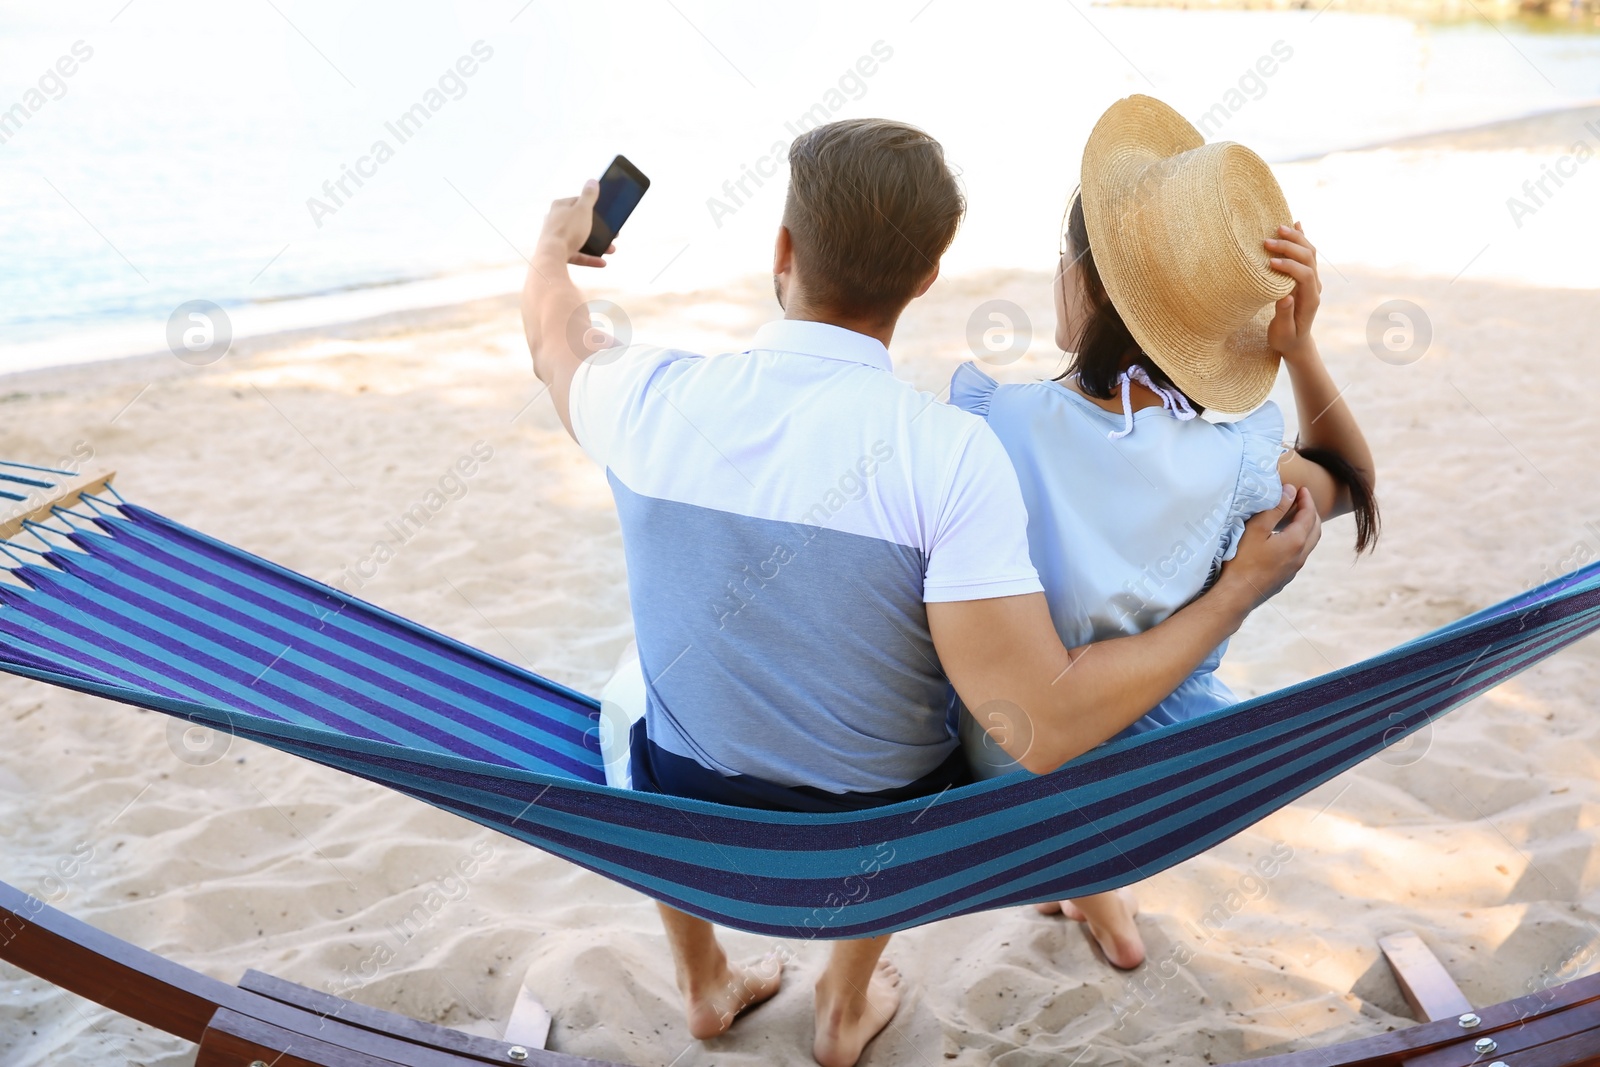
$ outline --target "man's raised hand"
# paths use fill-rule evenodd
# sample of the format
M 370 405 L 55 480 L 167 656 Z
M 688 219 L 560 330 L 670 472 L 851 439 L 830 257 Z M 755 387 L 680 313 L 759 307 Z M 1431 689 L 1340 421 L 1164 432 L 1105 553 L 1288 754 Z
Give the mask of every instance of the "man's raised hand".
M 525 277 L 521 306 L 525 334 L 537 377 L 546 384 L 557 414 L 570 434 L 574 432 L 569 408 L 571 383 L 579 367 L 594 349 L 590 344 L 589 316 L 583 294 L 573 282 L 567 264 L 605 267 L 605 258 L 580 252 L 592 230 L 599 183 L 589 180 L 578 196 L 554 200 L 547 214 Z
M 535 249 L 535 262 L 542 258 L 581 266 L 606 267 L 606 260 L 601 256 L 588 255 L 580 251 L 589 238 L 593 225 L 593 209 L 598 197 L 599 185 L 597 181 L 589 179 L 578 196 L 558 199 L 553 202 L 548 212 Z M 606 250 L 607 255 L 615 251 L 614 242 Z

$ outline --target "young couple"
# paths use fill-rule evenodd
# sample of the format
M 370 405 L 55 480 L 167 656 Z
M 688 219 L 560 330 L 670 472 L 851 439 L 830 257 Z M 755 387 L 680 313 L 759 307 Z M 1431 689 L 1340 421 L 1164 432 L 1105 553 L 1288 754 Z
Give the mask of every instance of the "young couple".
M 596 183 L 550 207 L 522 299 L 528 345 L 564 426 L 608 474 L 622 526 L 644 701 L 628 742 L 633 787 L 733 804 L 826 813 L 933 795 L 976 774 L 1045 773 L 1117 735 L 1195 718 L 1234 700 L 1214 674 L 1225 642 L 1250 611 L 1291 581 L 1318 540 L 1321 519 L 1355 510 L 1358 549 L 1376 536 L 1372 459 L 1309 334 L 1320 293 L 1314 254 L 1264 162 L 1238 144 L 1209 144 L 1170 107 L 1137 95 L 1114 104 L 1093 130 L 1070 208 L 1055 290 L 1058 344 L 1071 356 L 1055 381 L 1000 386 L 971 363 L 957 370 L 947 405 L 894 378 L 888 350 L 899 314 L 932 286 L 965 207 L 939 144 L 920 130 L 885 120 L 849 120 L 809 130 L 790 147 L 790 186 L 772 265 L 781 319 L 760 328 L 745 351 L 713 356 L 641 344 L 618 348 L 567 326 L 584 302 L 567 265 L 603 266 L 578 250 L 589 236 Z M 899 1005 L 899 974 L 882 956 L 888 937 L 838 942 L 815 986 L 814 1058 L 825 1067 L 854 1064 Z M 711 1038 L 780 986 L 781 966 L 729 962 L 710 923 L 660 905 L 693 1035 Z M 1040 906 L 1083 920 L 1112 964 L 1136 967 L 1144 953 L 1126 892 Z M 1284 447 L 1282 418 L 1266 400 L 1280 362 L 1287 364 L 1301 418 L 1298 447 Z M 1249 415 L 1231 423 L 1197 418 L 1204 408 Z M 965 709 L 960 742 L 951 724 L 952 694 Z

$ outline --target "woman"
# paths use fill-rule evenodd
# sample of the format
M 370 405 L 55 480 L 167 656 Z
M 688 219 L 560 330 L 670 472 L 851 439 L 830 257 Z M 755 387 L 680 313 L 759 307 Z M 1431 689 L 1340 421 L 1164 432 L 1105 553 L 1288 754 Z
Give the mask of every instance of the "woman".
M 1360 429 L 1320 358 L 1310 332 L 1321 293 L 1315 254 L 1263 160 L 1236 143 L 1206 145 L 1199 133 L 1169 106 L 1137 95 L 1114 104 L 1097 124 L 1086 147 L 1079 191 L 1070 204 L 1056 288 L 1057 342 L 1071 356 L 1067 371 L 1054 381 L 1001 386 L 970 362 L 956 370 L 951 402 L 987 419 L 1015 465 L 1029 513 L 1030 549 L 1063 643 L 1069 648 L 1150 629 L 1202 591 L 1234 552 L 1248 517 L 1279 504 L 1285 486 L 1306 486 L 1324 518 L 1354 512 L 1358 553 L 1372 547 L 1378 530 L 1373 461 Z M 1132 893 L 1121 890 L 1036 907 L 1084 921 L 1109 962 L 1133 968 L 1145 957 Z M 1237 698 L 1215 675 L 1226 645 L 1125 734 L 1158 729 L 1228 707 Z M 964 739 L 975 773 L 984 778 L 1016 769 L 969 716 L 963 722 Z M 1297 446 L 1285 448 L 1283 416 L 1267 399 L 1280 363 L 1288 367 L 1302 429 Z M 1248 415 L 1231 423 L 1198 418 L 1206 408 Z

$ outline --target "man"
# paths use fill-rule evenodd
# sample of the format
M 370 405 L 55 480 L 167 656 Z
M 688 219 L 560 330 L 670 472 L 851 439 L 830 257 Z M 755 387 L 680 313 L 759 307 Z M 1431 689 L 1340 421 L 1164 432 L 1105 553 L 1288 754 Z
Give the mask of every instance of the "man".
M 1043 774 L 1111 737 L 1167 696 L 1258 604 L 1292 579 L 1320 535 L 1316 511 L 1302 501 L 1281 533 L 1293 499 L 1251 521 L 1240 550 L 1209 592 L 1149 632 L 1070 651 L 1060 644 L 1027 551 L 1026 516 L 1011 463 L 987 425 L 894 379 L 887 351 L 899 314 L 932 285 L 965 206 L 938 144 L 918 129 L 882 120 L 849 120 L 812 129 L 792 143 L 790 188 L 774 254 L 774 284 L 785 318 L 761 328 L 746 352 L 712 357 L 646 345 L 602 348 L 581 328 L 589 322 L 566 265 L 604 265 L 577 251 L 589 235 L 596 184 L 552 205 L 531 262 L 522 307 L 533 362 L 570 434 L 608 472 L 621 522 L 648 709 L 631 742 L 635 787 L 729 803 L 794 810 L 843 810 L 935 793 L 961 780 L 962 757 L 944 722 L 948 685 L 978 714 L 996 744 L 1030 771 Z M 825 1067 L 850 1067 L 899 1006 L 898 974 L 881 956 L 889 937 L 838 942 L 815 991 L 815 1059 Z M 703 1039 L 724 1031 L 740 1011 L 776 992 L 780 972 L 730 964 L 710 924 L 661 905 L 692 1033 Z

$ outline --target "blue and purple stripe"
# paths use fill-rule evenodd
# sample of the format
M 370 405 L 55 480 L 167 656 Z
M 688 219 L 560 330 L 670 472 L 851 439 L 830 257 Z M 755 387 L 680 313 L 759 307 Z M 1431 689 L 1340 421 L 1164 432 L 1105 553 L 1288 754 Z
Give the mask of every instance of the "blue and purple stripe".
M 1600 627 L 1600 565 L 1591 566 L 1353 666 L 1194 721 L 1100 747 L 1048 776 L 1017 774 L 870 811 L 817 815 L 734 808 L 605 787 L 596 740 L 597 702 L 529 672 L 137 507 L 125 506 L 18 574 L 30 587 L 0 586 L 0 669 L 192 719 L 379 783 L 515 837 L 695 914 L 738 928 L 783 936 L 855 938 L 1016 903 L 1082 895 L 1135 882 L 1213 846 L 1493 686 Z

